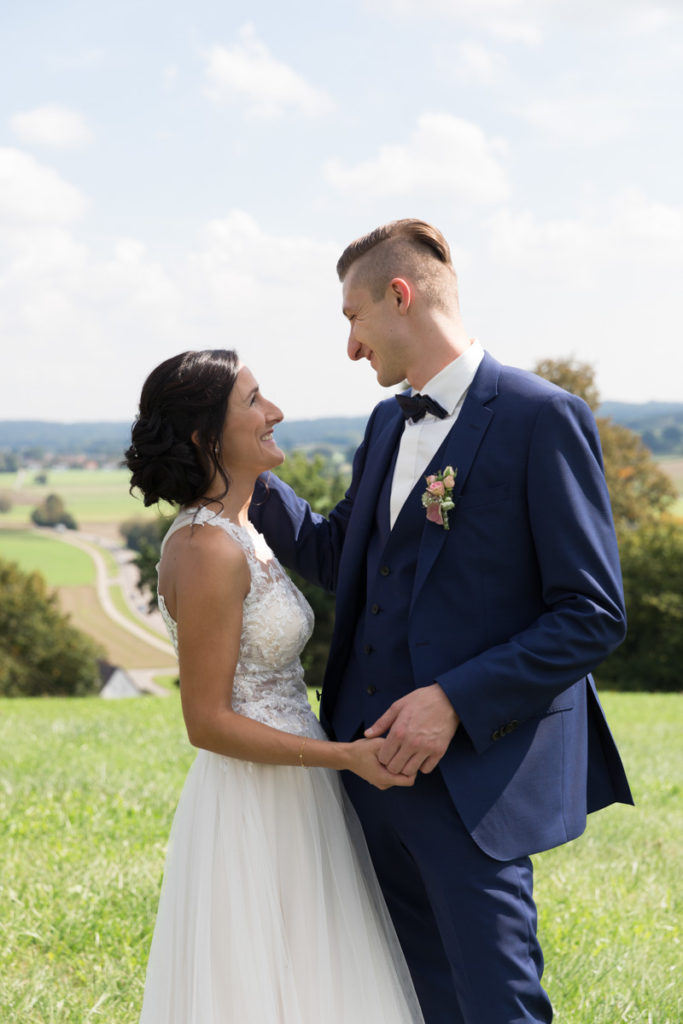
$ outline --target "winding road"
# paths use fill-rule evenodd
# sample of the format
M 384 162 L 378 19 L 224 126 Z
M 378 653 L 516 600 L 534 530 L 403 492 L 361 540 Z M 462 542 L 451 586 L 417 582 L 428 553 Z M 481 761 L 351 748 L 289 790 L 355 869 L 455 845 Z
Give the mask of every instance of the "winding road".
M 124 566 L 129 565 L 117 557 L 118 576 L 113 579 L 109 577 L 106 563 L 99 549 L 101 542 L 99 538 L 89 534 L 82 534 L 77 531 L 62 531 L 54 529 L 50 531 L 56 539 L 80 549 L 87 553 L 94 563 L 96 574 L 96 590 L 99 601 L 105 614 L 119 626 L 147 644 L 161 651 L 167 656 L 175 657 L 175 653 L 171 644 L 160 635 L 156 637 L 149 626 L 143 625 L 143 617 L 131 598 L 133 593 L 134 581 L 129 571 L 124 579 Z M 168 691 L 154 682 L 154 675 L 168 674 L 168 668 L 150 669 L 125 669 L 132 678 L 138 687 L 146 692 L 160 695 L 168 695 Z M 110 585 L 119 585 L 130 612 L 141 620 L 141 625 L 137 624 L 117 609 L 112 600 L 110 592 Z

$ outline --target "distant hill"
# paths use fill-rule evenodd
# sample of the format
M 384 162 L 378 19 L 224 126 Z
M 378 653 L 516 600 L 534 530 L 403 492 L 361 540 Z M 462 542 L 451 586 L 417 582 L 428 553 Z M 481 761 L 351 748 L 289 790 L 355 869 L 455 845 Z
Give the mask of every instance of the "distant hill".
M 604 402 L 597 414 L 610 418 L 634 431 L 640 435 L 645 445 L 656 455 L 683 455 L 683 403 L 649 402 L 643 403 Z
M 68 455 L 82 454 L 100 461 L 104 459 L 119 460 L 130 439 L 130 422 L 63 423 L 31 420 L 27 421 L 0 421 L 0 451 L 9 451 L 28 457 L 40 458 L 43 454 Z M 683 403 L 648 402 L 642 403 L 604 402 L 598 411 L 598 415 L 608 417 L 640 434 L 645 444 L 656 454 L 683 454 Z M 345 454 L 358 445 L 363 435 L 366 417 L 328 417 L 319 419 L 286 421 L 277 428 L 277 439 L 284 449 L 302 448 L 308 451 L 340 451 Z
M 0 421 L 0 449 L 30 454 L 32 449 L 58 454 L 68 454 L 81 453 L 93 456 L 115 453 L 119 456 L 130 442 L 130 423 L 103 422 L 67 423 L 30 420 L 32 421 Z
M 67 455 L 81 454 L 100 460 L 104 458 L 119 460 L 130 441 L 131 424 L 127 422 L 100 422 L 66 423 L 30 420 L 32 421 L 0 421 L 0 451 L 11 451 L 26 457 L 41 458 L 44 454 Z M 332 417 L 313 420 L 287 421 L 277 428 L 277 440 L 286 451 L 296 447 L 313 450 L 346 450 L 357 446 L 362 438 L 367 417 Z

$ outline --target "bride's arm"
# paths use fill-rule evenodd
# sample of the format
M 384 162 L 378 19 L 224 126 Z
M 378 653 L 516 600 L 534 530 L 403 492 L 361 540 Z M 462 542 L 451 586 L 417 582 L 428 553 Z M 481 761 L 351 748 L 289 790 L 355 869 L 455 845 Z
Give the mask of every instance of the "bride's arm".
M 338 743 L 291 734 L 255 721 L 233 711 L 231 701 L 234 674 L 239 656 L 243 603 L 251 585 L 249 569 L 243 549 L 220 529 L 204 526 L 172 538 L 164 554 L 170 563 L 163 576 L 167 581 L 169 610 L 177 622 L 181 701 L 188 737 L 193 745 L 227 756 L 261 763 L 351 770 L 375 786 L 410 785 L 414 779 L 389 773 L 377 760 L 376 754 L 383 740 L 361 740 L 350 743 Z

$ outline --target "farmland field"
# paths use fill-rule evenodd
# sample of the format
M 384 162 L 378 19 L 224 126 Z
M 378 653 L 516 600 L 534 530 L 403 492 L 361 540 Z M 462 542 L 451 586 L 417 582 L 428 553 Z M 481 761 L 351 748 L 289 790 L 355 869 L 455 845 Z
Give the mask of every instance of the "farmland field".
M 66 509 L 73 515 L 81 529 L 94 528 L 99 524 L 118 523 L 129 518 L 153 518 L 158 514 L 155 508 L 145 509 L 141 499 L 128 494 L 129 476 L 128 470 L 47 470 L 47 484 L 36 484 L 33 475 L 26 472 L 11 475 L 7 481 L 2 481 L 3 489 L 10 492 L 14 504 L 11 510 L 0 517 L 0 525 L 29 524 L 31 510 L 50 493 L 56 493 L 63 499 Z M 165 514 L 171 514 L 171 507 L 164 507 Z
M 0 528 L 0 558 L 18 563 L 21 569 L 26 572 L 38 571 L 43 575 L 50 586 L 95 584 L 95 570 L 91 558 L 83 551 L 76 549 L 49 535 L 33 530 Z
M 75 536 L 70 531 L 62 536 L 29 528 L 0 529 L 0 558 L 17 562 L 23 571 L 38 570 L 56 592 L 61 610 L 69 614 L 75 625 L 89 635 L 102 647 L 105 657 L 110 663 L 129 669 L 172 669 L 177 664 L 173 655 L 145 642 L 108 616 L 100 603 L 95 583 L 95 565 L 87 552 L 67 542 Z M 159 633 L 131 612 L 124 599 L 121 585 L 115 584 L 108 587 L 110 599 L 119 613 L 142 629 L 148 631 L 150 636 L 159 638 Z M 108 579 L 118 577 L 119 568 L 112 555 L 106 549 L 98 548 L 98 552 L 105 562 Z
M 0 700 L 0 808 L 0 962 L 0 1007 L 6 1008 L 2 1021 L 26 1024 L 78 1024 L 100 1020 L 112 1024 L 133 1024 L 137 1021 L 169 827 L 185 773 L 194 755 L 185 738 L 177 693 L 159 701 L 152 698 L 111 702 L 88 699 Z M 570 845 L 535 857 L 540 934 L 546 957 L 545 983 L 555 1006 L 557 1024 L 677 1024 L 683 1017 L 678 971 L 680 959 L 681 886 L 678 856 L 683 840 L 683 810 L 681 802 L 683 699 L 680 695 L 606 694 L 603 698 L 633 786 L 637 808 L 615 806 L 592 817 L 585 835 Z
M 77 626 L 102 645 L 110 663 L 126 668 L 174 668 L 176 663 L 174 656 L 144 642 L 107 616 L 99 602 L 94 587 L 59 587 L 58 592 L 59 603 L 62 610 L 70 615 Z

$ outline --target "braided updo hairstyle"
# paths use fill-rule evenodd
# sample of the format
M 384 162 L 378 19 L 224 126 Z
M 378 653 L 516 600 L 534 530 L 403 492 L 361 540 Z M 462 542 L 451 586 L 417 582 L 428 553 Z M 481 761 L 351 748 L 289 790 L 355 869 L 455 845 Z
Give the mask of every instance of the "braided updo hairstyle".
M 225 489 L 218 500 L 227 494 L 229 481 L 221 462 L 221 440 L 228 402 L 239 368 L 238 354 L 230 350 L 186 351 L 165 361 L 152 371 L 143 385 L 138 415 L 132 427 L 132 443 L 125 453 L 125 463 L 131 472 L 131 492 L 135 487 L 142 492 L 145 507 L 162 500 L 182 506 L 190 504 L 205 496 L 216 477 L 222 480 Z

